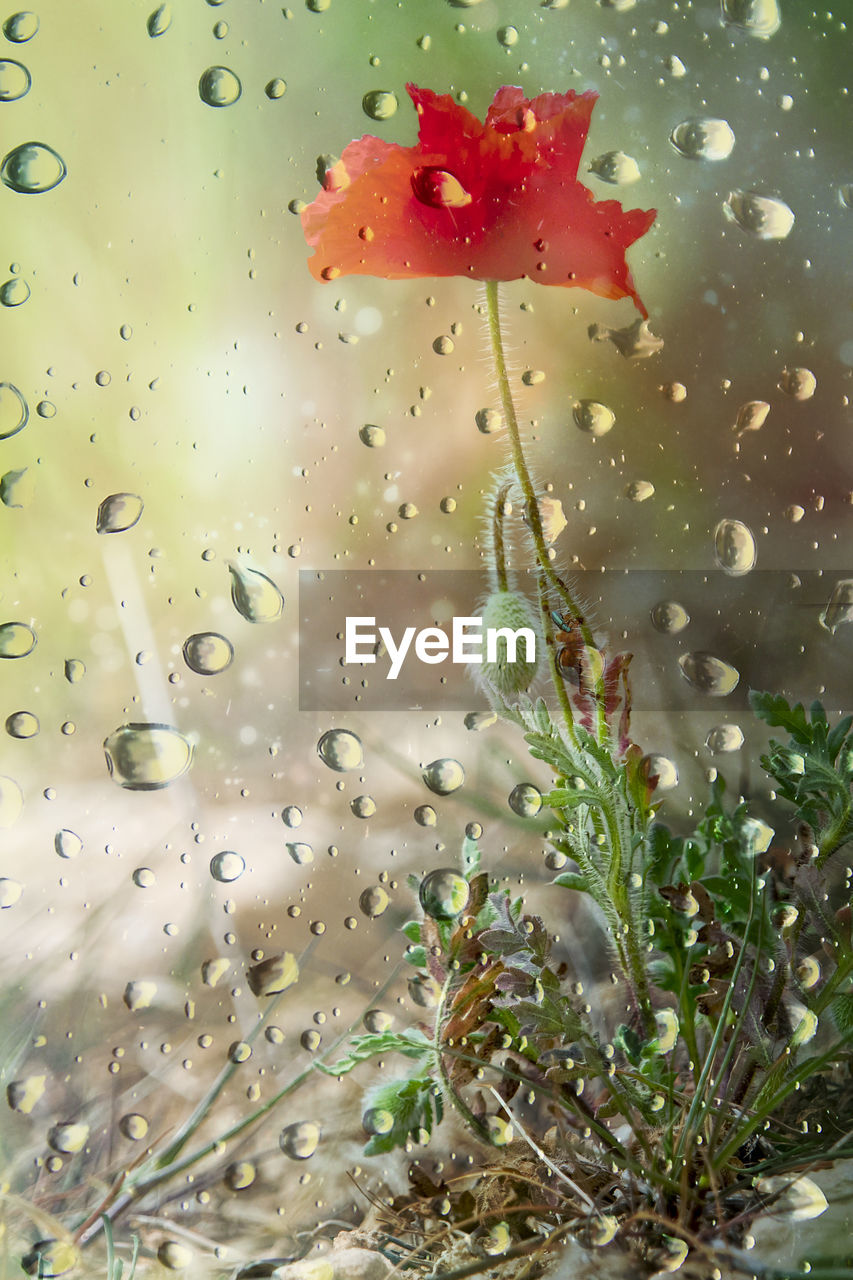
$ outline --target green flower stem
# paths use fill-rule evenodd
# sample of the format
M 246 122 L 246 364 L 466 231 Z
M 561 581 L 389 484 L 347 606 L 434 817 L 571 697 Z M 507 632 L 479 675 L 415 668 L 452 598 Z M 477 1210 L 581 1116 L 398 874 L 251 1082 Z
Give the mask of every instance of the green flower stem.
M 819 853 L 816 862 L 818 868 L 822 867 L 833 853 L 846 842 L 851 812 L 851 803 L 849 798 L 844 801 L 841 812 L 820 839 Z
M 547 658 L 552 685 L 555 689 L 565 725 L 570 735 L 574 738 L 574 725 L 573 714 L 565 683 L 559 670 L 554 629 L 548 606 L 546 578 L 543 572 L 538 579 L 538 600 L 545 641 Z
M 540 567 L 573 619 L 577 619 L 585 645 L 591 650 L 595 649 L 593 636 L 572 593 L 553 568 L 544 536 L 537 497 L 524 454 L 518 422 L 509 381 L 500 322 L 497 281 L 487 281 L 485 285 L 486 293 L 488 329 L 503 411 L 509 437 L 513 465 L 524 499 L 527 518 Z M 596 680 L 596 700 L 599 742 L 605 740 L 607 733 L 601 677 Z
M 443 986 L 436 1009 L 433 1045 L 434 1058 L 443 1092 L 462 1117 L 473 1133 L 485 1141 L 489 1141 L 483 1124 L 474 1114 L 453 1086 L 448 1072 L 444 1064 L 444 1048 L 442 1044 L 442 1032 L 444 1013 L 450 989 L 456 974 L 452 967 Z
M 491 525 L 492 541 L 492 547 L 494 562 L 492 566 L 495 576 L 495 586 L 497 590 L 505 591 L 509 589 L 504 532 L 504 509 L 508 501 L 512 485 L 510 481 L 503 481 L 494 494 Z

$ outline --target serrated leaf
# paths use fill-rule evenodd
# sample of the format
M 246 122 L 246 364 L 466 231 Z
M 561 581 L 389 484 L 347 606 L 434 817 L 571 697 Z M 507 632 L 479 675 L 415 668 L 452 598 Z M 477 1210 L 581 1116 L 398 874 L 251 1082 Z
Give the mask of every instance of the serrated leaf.
M 853 724 L 853 715 L 848 715 L 843 718 L 829 733 L 827 737 L 827 751 L 832 761 L 835 760 Z
M 853 993 L 844 993 L 835 997 L 830 1006 L 830 1011 L 836 1027 L 840 1033 L 845 1036 L 853 1032 Z
M 373 1134 L 365 1147 L 365 1155 L 373 1155 L 386 1153 L 397 1147 L 403 1147 L 411 1137 L 417 1140 L 422 1129 L 429 1134 L 442 1117 L 442 1103 L 440 1095 L 436 1095 L 434 1081 L 428 1075 L 382 1083 L 365 1095 L 366 1112 L 385 1113 L 392 1118 L 392 1126 L 386 1132 Z
M 798 702 L 793 708 L 782 695 L 774 695 L 768 692 L 749 690 L 749 702 L 754 714 L 770 725 L 786 728 L 800 743 L 811 743 L 812 736 L 803 705 Z
M 384 1032 L 353 1037 L 349 1044 L 347 1054 L 334 1064 L 325 1064 L 319 1061 L 315 1062 L 316 1067 L 326 1074 L 336 1076 L 346 1074 L 361 1062 L 382 1054 L 397 1052 L 409 1058 L 419 1058 L 429 1053 L 432 1047 L 431 1043 L 424 1033 L 416 1028 L 401 1032 Z

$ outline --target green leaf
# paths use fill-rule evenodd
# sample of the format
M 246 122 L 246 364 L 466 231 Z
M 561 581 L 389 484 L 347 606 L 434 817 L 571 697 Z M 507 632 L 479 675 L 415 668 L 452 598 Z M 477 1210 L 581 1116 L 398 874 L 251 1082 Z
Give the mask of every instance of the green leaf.
M 835 760 L 853 724 L 853 715 L 848 715 L 841 720 L 829 733 L 827 737 L 827 751 L 831 760 Z
M 421 921 L 409 921 L 401 927 L 401 931 L 411 943 L 419 944 L 421 940 Z
M 434 1081 L 427 1075 L 382 1083 L 368 1092 L 365 1098 L 365 1116 L 369 1113 L 387 1115 L 391 1120 L 391 1127 L 387 1131 L 373 1134 L 365 1147 L 365 1155 L 383 1154 L 397 1147 L 404 1147 L 410 1138 L 418 1140 L 421 1130 L 431 1133 L 435 1124 L 441 1121 L 443 1110 L 441 1096 L 437 1094 Z
M 432 1050 L 431 1042 L 419 1029 L 413 1028 L 402 1032 L 386 1032 L 352 1037 L 346 1056 L 333 1064 L 325 1064 L 315 1060 L 315 1066 L 325 1074 L 335 1076 L 346 1074 L 361 1062 L 382 1054 L 398 1052 L 409 1058 L 421 1058 Z
M 542 796 L 542 804 L 558 810 L 572 809 L 584 804 L 588 805 L 594 800 L 594 795 L 587 790 L 582 790 L 563 788 L 557 788 Z
M 580 892 L 590 892 L 589 886 L 585 878 L 582 874 L 574 872 L 564 872 L 557 876 L 552 882 L 556 885 Z
M 755 715 L 770 725 L 786 728 L 798 742 L 809 744 L 813 739 L 803 706 L 799 703 L 792 707 L 782 695 L 774 695 L 768 692 L 750 690 L 749 695 L 750 705 Z
M 836 1027 L 845 1036 L 853 1030 L 853 993 L 844 993 L 835 997 L 830 1006 L 830 1012 Z
M 480 869 L 481 861 L 481 851 L 476 840 L 467 836 L 463 839 L 462 850 L 462 867 L 464 877 L 470 882 Z
M 417 968 L 422 969 L 426 968 L 427 960 L 426 949 L 422 946 L 414 946 L 404 952 L 404 959 L 410 964 Z

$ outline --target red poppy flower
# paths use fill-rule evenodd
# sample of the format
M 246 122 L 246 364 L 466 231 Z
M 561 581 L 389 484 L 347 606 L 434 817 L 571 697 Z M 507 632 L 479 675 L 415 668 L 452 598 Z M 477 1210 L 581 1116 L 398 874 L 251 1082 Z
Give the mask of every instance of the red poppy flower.
M 419 141 L 406 148 L 368 135 L 347 145 L 340 160 L 327 171 L 322 192 L 301 214 L 307 243 L 316 249 L 308 264 L 316 279 L 326 282 L 346 273 L 390 278 L 465 276 L 482 280 L 509 280 L 526 277 L 543 284 L 581 287 L 608 299 L 631 297 L 644 317 L 646 313 L 625 260 L 625 250 L 649 229 L 657 211 L 624 210 L 616 200 L 597 201 L 576 177 L 597 93 L 545 93 L 528 101 L 519 87 L 501 87 L 483 123 L 448 96 L 407 85 L 419 116 Z

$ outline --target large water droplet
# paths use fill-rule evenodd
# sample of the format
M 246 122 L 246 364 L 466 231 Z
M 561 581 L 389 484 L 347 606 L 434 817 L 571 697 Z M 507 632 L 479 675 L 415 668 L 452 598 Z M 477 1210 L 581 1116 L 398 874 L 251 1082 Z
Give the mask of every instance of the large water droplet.
M 25 399 L 21 392 L 13 384 L 6 382 L 0 382 L 0 440 L 10 438 L 19 432 L 27 423 L 29 415 L 29 410 Z
M 27 281 L 20 276 L 14 276 L 0 284 L 0 305 L 10 308 L 14 308 L 23 304 L 29 299 L 31 291 Z
M 29 468 L 7 471 L 0 479 L 0 501 L 7 507 L 11 509 L 20 509 L 29 505 L 34 491 L 34 481 Z
M 168 30 L 172 21 L 172 12 L 170 3 L 164 3 L 151 13 L 147 20 L 147 30 L 150 37 L 155 38 L 160 36 Z
M 268 576 L 257 570 L 242 567 L 229 560 L 228 567 L 231 578 L 231 595 L 233 604 L 242 617 L 252 623 L 264 623 L 276 620 L 281 614 L 284 604 L 284 598 L 275 583 Z
M 743 576 L 754 568 L 757 558 L 756 544 L 752 532 L 743 522 L 732 519 L 724 519 L 717 524 L 714 533 L 714 556 L 719 567 L 730 576 Z
M 573 416 L 575 423 L 579 429 L 596 437 L 602 436 L 611 430 L 616 420 L 615 414 L 608 406 L 593 400 L 584 399 L 576 402 L 573 406 Z
M 681 656 L 678 660 L 683 676 L 692 687 L 711 696 L 726 696 L 736 688 L 740 677 L 736 669 L 722 660 L 705 651 L 695 651 Z
M 778 384 L 781 390 L 795 400 L 802 401 L 810 399 L 816 391 L 817 381 L 813 372 L 807 368 L 801 367 L 786 367 L 783 371 Z
M 394 1126 L 394 1116 L 387 1108 L 369 1107 L 364 1112 L 362 1116 L 362 1127 L 367 1134 L 374 1135 L 382 1135 L 390 1133 Z
M 677 767 L 671 759 L 659 753 L 650 753 L 643 757 L 641 764 L 642 771 L 647 780 L 656 779 L 655 787 L 657 791 L 662 792 L 674 789 L 678 785 L 679 777 Z
M 639 180 L 641 175 L 636 159 L 619 150 L 604 153 L 591 161 L 587 169 L 604 182 L 615 185 L 628 185 Z
M 0 180 L 11 189 L 22 194 L 31 194 L 47 192 L 59 185 L 66 175 L 66 166 L 61 157 L 48 145 L 34 141 L 18 145 L 5 156 L 0 169 Z
M 245 870 L 245 861 L 241 855 L 233 851 L 226 850 L 217 853 L 211 858 L 209 867 L 212 878 L 223 883 L 230 883 L 240 878 Z
M 286 83 L 282 78 L 276 77 L 267 82 L 264 90 L 267 98 L 274 101 L 283 97 L 286 91 L 287 87 Z
M 434 827 L 437 822 L 437 815 L 435 809 L 430 805 L 420 805 L 415 808 L 413 812 L 414 819 L 417 824 L 424 827 Z
M 0 828 L 9 828 L 16 822 L 23 808 L 23 794 L 17 782 L 7 776 L 0 776 Z
M 373 1034 L 381 1034 L 391 1029 L 394 1022 L 394 1016 L 381 1009 L 372 1009 L 365 1012 L 362 1019 L 363 1025 L 367 1031 Z
M 708 117 L 698 117 L 683 121 L 674 128 L 670 136 L 671 143 L 684 158 L 714 161 L 725 160 L 731 153 L 735 143 L 735 134 L 726 120 Z
M 194 672 L 201 675 L 211 675 L 220 673 L 228 668 L 233 660 L 234 652 L 232 644 L 225 636 L 215 632 L 195 633 L 188 637 L 183 646 L 183 655 L 187 666 Z
M 283 1128 L 279 1136 L 279 1145 L 284 1154 L 293 1160 L 304 1160 L 310 1158 L 316 1150 L 320 1139 L 321 1133 L 319 1126 L 315 1123 L 307 1121 L 301 1121 L 289 1125 Z
M 49 1131 L 47 1137 L 48 1145 L 55 1151 L 65 1154 L 73 1154 L 81 1151 L 89 1136 L 89 1125 L 82 1123 L 65 1122 L 54 1125 Z
M 429 872 L 421 882 L 419 889 L 419 901 L 425 914 L 437 920 L 451 920 L 460 915 L 467 907 L 470 897 L 470 887 L 468 881 L 454 870 L 441 868 Z
M 29 11 L 18 11 L 7 18 L 3 25 L 3 33 L 9 41 L 15 43 L 23 43 L 35 36 L 39 29 L 39 19 L 36 13 Z
M 314 861 L 314 852 L 312 846 L 303 842 L 287 842 L 286 847 L 287 851 L 292 860 L 298 865 L 308 865 Z
M 27 94 L 31 86 L 31 77 L 29 71 L 23 64 L 11 59 L 2 59 L 0 63 L 0 101 L 6 102 L 18 100 Z
M 191 1265 L 194 1259 L 193 1251 L 185 1244 L 171 1240 L 167 1240 L 160 1244 L 157 1251 L 157 1259 L 165 1269 L 177 1271 L 186 1269 Z
M 842 579 L 835 584 L 827 604 L 820 614 L 819 619 L 820 625 L 833 634 L 841 624 L 853 622 L 853 579 Z
M 199 81 L 199 95 L 203 102 L 215 108 L 221 108 L 229 106 L 236 102 L 241 96 L 242 88 L 239 78 L 229 69 L 223 66 L 211 66 L 202 75 Z
M 85 664 L 81 659 L 71 658 L 64 661 L 64 675 L 68 683 L 75 684 L 82 680 L 85 675 L 86 669 Z
M 721 9 L 723 21 L 728 25 L 734 26 L 745 31 L 750 35 L 764 39 L 771 37 L 780 28 L 781 18 L 777 0 L 721 0 Z
M 76 833 L 69 829 L 60 829 L 54 837 L 54 846 L 56 854 L 64 859 L 74 859 L 83 851 L 83 841 Z
M 29 739 L 38 735 L 40 728 L 39 719 L 34 713 L 24 710 L 11 713 L 5 720 L 5 728 L 10 737 L 21 739 Z
M 514 787 L 508 798 L 508 802 L 510 809 L 522 818 L 532 818 L 538 814 L 542 805 L 542 795 L 538 788 L 531 784 L 521 783 Z
M 96 521 L 96 529 L 99 534 L 108 534 L 126 531 L 133 527 L 140 519 L 143 509 L 143 501 L 139 496 L 131 493 L 117 493 L 108 496 L 99 505 Z
M 359 430 L 359 437 L 363 444 L 370 448 L 379 448 L 384 446 L 386 442 L 386 432 L 380 427 L 373 424 L 365 424 Z
M 132 1141 L 142 1140 L 148 1132 L 149 1123 L 146 1117 L 139 1113 L 129 1113 L 119 1118 L 119 1129 L 123 1136 Z
M 709 732 L 705 740 L 705 745 L 712 754 L 725 754 L 734 752 L 740 749 L 744 742 L 744 735 L 740 727 L 735 724 L 724 724 L 713 727 Z
M 171 726 L 155 723 L 129 723 L 116 729 L 103 743 L 107 764 L 112 779 L 125 789 L 142 791 L 162 789 L 178 779 L 189 769 L 192 758 L 192 746 L 183 735 Z
M 10 1108 L 22 1114 L 30 1114 L 33 1108 L 43 1095 L 45 1090 L 46 1075 L 32 1075 L 20 1080 L 14 1080 L 7 1085 L 6 1092 L 7 1101 Z
M 657 631 L 664 634 L 676 634 L 684 629 L 689 623 L 690 617 L 685 607 L 675 600 L 663 600 L 653 606 L 650 616 L 652 624 Z
M 76 1267 L 79 1257 L 76 1247 L 69 1241 L 46 1238 L 35 1243 L 31 1249 L 21 1258 L 21 1267 L 27 1275 L 46 1278 L 61 1277 Z
M 0 909 L 7 909 L 13 907 L 20 899 L 23 892 L 23 885 L 18 881 L 12 878 L 4 877 L 0 877 Z
M 36 633 L 28 624 L 17 622 L 8 622 L 0 625 L 0 658 L 14 659 L 28 656 L 35 648 L 37 641 Z
M 793 212 L 785 202 L 775 197 L 765 196 L 753 191 L 745 191 L 736 188 L 729 195 L 723 206 L 727 218 L 735 223 L 741 230 L 762 240 L 783 239 L 787 237 L 793 227 L 795 219 Z
M 297 959 L 290 951 L 273 955 L 261 961 L 247 970 L 247 981 L 252 992 L 257 996 L 270 996 L 282 992 L 298 981 L 299 969 Z
M 411 184 L 414 195 L 422 203 L 431 208 L 450 209 L 462 208 L 470 204 L 473 198 L 453 173 L 433 165 L 415 169 L 412 174 Z M 450 351 L 438 353 L 448 353 L 453 351 L 453 343 L 448 339 Z
M 734 428 L 739 437 L 748 432 L 758 431 L 762 427 L 770 412 L 770 406 L 768 402 L 757 400 L 745 402 L 739 409 Z
M 486 407 L 477 411 L 475 415 L 475 421 L 479 431 L 483 434 L 493 434 L 503 429 L 504 423 L 502 415 L 497 409 Z
M 359 907 L 363 915 L 370 919 L 378 918 L 388 907 L 390 900 L 386 891 L 380 886 L 374 886 L 364 890 L 359 897 Z
M 654 486 L 650 481 L 644 480 L 639 480 L 630 483 L 626 486 L 624 492 L 626 497 L 633 502 L 640 503 L 644 502 L 654 496 L 655 490 Z
M 359 738 L 352 732 L 341 729 L 331 729 L 323 734 L 317 744 L 317 751 L 324 763 L 331 769 L 338 772 L 346 772 L 360 769 L 364 762 L 363 747 Z
M 458 760 L 449 757 L 436 759 L 426 766 L 422 774 L 423 780 L 429 790 L 438 795 L 448 795 L 458 790 L 464 785 L 465 777 L 464 768 Z
M 372 90 L 365 94 L 362 100 L 362 108 L 365 114 L 370 118 L 377 121 L 382 121 L 390 118 L 397 112 L 398 102 L 396 95 L 392 91 L 384 90 Z

